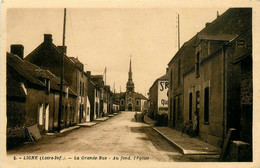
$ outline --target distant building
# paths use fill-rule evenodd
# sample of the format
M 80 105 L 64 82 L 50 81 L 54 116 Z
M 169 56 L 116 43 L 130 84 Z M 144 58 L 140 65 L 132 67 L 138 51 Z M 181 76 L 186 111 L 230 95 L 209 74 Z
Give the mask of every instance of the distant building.
M 94 116 L 95 120 L 97 118 L 103 117 L 101 115 L 101 108 L 102 104 L 101 106 L 102 103 L 101 92 L 104 85 L 103 76 L 101 75 L 92 75 L 93 79 L 95 83 L 95 101 L 94 112 Z
M 87 95 L 89 106 L 87 108 L 87 113 L 88 111 L 87 116 L 88 114 L 86 121 L 93 121 L 95 118 L 95 101 L 96 93 L 95 84 L 94 82 L 90 71 L 88 71 L 86 72 L 87 78 Z
M 76 77 L 77 87 L 77 91 L 78 99 L 77 103 L 78 111 L 78 121 L 79 123 L 84 122 L 86 122 L 87 114 L 86 108 L 87 100 L 87 77 L 84 72 L 84 67 L 83 63 L 82 63 L 77 59 L 79 58 L 69 57 L 71 60 L 76 66 L 78 70 L 76 71 L 77 73 Z
M 139 93 L 135 92 L 134 88 L 135 88 L 132 76 L 132 68 L 131 61 L 130 59 L 130 63 L 128 75 L 128 80 L 126 86 L 126 92 L 121 92 L 116 94 L 116 99 L 119 103 L 119 107 L 120 111 L 139 111 L 144 110 L 144 105 L 146 105 L 146 107 L 145 107 L 147 110 L 147 103 L 145 103 L 144 102 L 147 102 L 148 99 L 146 97 Z M 143 100 L 143 103 L 142 102 Z
M 155 80 L 155 81 L 149 90 L 149 105 L 148 116 L 154 119 L 156 119 L 160 117 L 161 115 L 166 114 L 168 117 L 168 89 L 169 87 L 168 74 L 166 74 L 161 77 Z

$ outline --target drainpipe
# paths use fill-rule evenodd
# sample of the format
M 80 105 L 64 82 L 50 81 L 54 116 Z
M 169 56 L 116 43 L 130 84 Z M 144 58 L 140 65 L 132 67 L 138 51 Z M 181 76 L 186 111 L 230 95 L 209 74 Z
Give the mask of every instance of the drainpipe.
M 226 118 L 226 112 L 227 114 L 226 107 L 226 66 L 225 53 L 226 55 L 225 48 L 225 44 L 222 48 L 223 62 L 223 126 L 222 145 L 223 145 L 225 137 L 225 133 L 226 121 L 225 122 Z

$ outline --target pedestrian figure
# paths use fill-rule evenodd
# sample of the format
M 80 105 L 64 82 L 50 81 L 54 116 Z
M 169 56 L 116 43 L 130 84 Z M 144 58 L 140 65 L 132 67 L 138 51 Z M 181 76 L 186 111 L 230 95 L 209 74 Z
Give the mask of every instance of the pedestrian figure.
M 136 111 L 134 116 L 135 118 L 136 123 L 137 121 L 137 112 Z

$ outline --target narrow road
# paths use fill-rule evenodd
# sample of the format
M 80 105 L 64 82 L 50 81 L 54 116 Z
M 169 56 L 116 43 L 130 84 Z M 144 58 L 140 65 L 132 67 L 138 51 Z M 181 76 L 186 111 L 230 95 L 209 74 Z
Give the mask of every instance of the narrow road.
M 185 157 L 178 151 L 166 140 L 160 135 L 148 124 L 135 122 L 133 112 L 122 112 L 122 113 L 104 122 L 102 122 L 90 128 L 85 127 L 66 133 L 42 137 L 39 142 L 27 143 L 20 147 L 8 151 L 8 155 L 12 156 L 15 155 L 40 155 L 61 154 L 85 156 L 103 156 L 112 159 L 116 156 L 119 160 L 123 158 L 127 160 L 129 155 L 132 160 L 136 156 L 143 160 L 170 162 L 175 161 L 191 161 L 189 158 Z

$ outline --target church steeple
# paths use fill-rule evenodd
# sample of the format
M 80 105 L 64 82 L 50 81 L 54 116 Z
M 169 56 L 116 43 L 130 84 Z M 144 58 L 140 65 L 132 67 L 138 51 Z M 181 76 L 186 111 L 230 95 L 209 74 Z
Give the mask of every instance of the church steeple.
M 132 77 L 132 70 L 131 57 L 130 59 L 130 63 L 128 75 L 128 81 L 126 85 L 126 89 L 128 93 L 130 91 L 134 92 L 134 83 Z
M 129 80 L 133 81 L 132 80 L 132 73 L 131 62 L 131 58 L 130 60 L 129 73 Z

